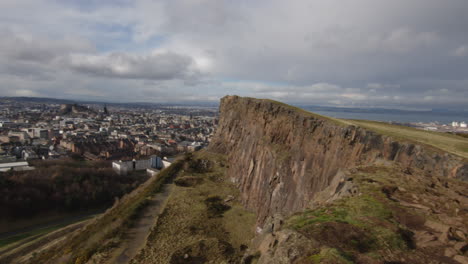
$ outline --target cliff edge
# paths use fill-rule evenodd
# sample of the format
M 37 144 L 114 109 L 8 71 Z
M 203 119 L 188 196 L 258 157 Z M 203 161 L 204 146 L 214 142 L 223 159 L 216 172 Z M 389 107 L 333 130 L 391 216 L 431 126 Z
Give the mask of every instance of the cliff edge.
M 244 258 L 242 263 L 399 263 L 468 263 L 468 198 L 466 194 L 468 175 L 468 140 L 448 134 L 430 132 L 365 120 L 342 120 L 317 115 L 276 101 L 227 96 L 221 99 L 219 125 L 210 147 L 211 151 L 226 154 L 228 165 L 226 176 L 240 188 L 240 197 L 245 206 L 257 214 L 257 234 Z
M 347 169 L 355 167 L 359 165 L 385 161 L 395 162 L 404 167 L 421 169 L 424 173 L 439 177 L 458 178 L 466 181 L 468 177 L 468 164 L 463 157 L 445 152 L 431 146 L 403 140 L 395 140 L 390 136 L 383 135 L 360 127 L 346 121 L 325 117 L 274 101 L 234 96 L 227 96 L 221 99 L 219 125 L 211 146 L 212 150 L 228 154 L 229 163 L 228 176 L 239 186 L 246 206 L 257 211 L 260 225 L 269 216 L 279 213 L 287 215 L 308 207 L 318 193 L 326 188 Z

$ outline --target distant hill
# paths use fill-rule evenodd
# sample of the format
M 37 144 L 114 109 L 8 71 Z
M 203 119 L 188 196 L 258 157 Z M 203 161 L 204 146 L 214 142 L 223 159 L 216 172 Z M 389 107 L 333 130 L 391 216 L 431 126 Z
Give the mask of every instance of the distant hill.
M 35 97 L 7 97 L 3 96 L 5 97 L 0 97 L 0 101 L 8 100 L 11 101 L 24 102 L 28 102 L 42 104 L 95 104 L 112 106 L 117 107 L 121 106 L 124 107 L 146 108 L 161 107 L 218 107 L 218 103 L 212 102 L 205 102 L 201 101 L 197 102 L 148 102 L 120 102 L 98 101 L 74 100 L 53 98 Z
M 77 102 L 75 101 L 65 99 L 47 98 L 39 97 L 0 97 L 1 100 L 8 100 L 20 102 L 42 103 L 57 104 L 73 104 Z

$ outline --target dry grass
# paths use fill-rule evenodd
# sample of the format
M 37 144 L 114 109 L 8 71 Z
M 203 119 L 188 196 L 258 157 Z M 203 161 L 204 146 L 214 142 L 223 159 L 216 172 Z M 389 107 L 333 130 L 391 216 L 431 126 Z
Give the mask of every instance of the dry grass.
M 215 164 L 206 171 L 195 172 L 188 167 L 181 177 L 194 177 L 202 179 L 191 186 L 175 186 L 163 213 L 159 218 L 157 224 L 149 235 L 149 240 L 144 250 L 130 263 L 237 263 L 242 253 L 241 249 L 248 245 L 254 235 L 255 215 L 245 210 L 240 203 L 234 200 L 224 201 L 228 197 L 238 197 L 239 193 L 236 187 L 225 179 L 224 171 L 226 162 L 223 156 L 206 152 L 201 152 L 194 155 L 193 159 L 205 159 Z M 210 207 L 219 203 L 224 206 Z M 219 210 L 214 214 L 212 210 Z

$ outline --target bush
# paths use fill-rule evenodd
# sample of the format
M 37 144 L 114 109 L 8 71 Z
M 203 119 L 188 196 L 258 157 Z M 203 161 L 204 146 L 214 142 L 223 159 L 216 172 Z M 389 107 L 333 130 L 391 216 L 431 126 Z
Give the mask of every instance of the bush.
M 223 203 L 222 199 L 218 196 L 214 196 L 210 197 L 205 200 L 205 204 L 207 207 L 208 212 L 208 216 L 209 218 L 222 217 L 225 211 L 229 210 L 231 208 L 230 206 Z

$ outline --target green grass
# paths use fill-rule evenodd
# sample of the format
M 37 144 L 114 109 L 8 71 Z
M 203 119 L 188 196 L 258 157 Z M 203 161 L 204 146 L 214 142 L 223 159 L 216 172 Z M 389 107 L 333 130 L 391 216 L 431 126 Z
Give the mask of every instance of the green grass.
M 290 221 L 292 227 L 296 229 L 300 229 L 307 226 L 319 223 L 334 222 L 348 223 L 360 227 L 368 227 L 370 219 L 390 220 L 392 216 L 392 212 L 383 203 L 368 195 L 361 195 L 337 201 L 333 205 L 326 208 L 321 208 L 304 212 L 299 215 L 293 216 Z
M 335 248 L 324 248 L 317 254 L 313 255 L 307 258 L 314 264 L 319 264 L 324 262 L 327 261 L 327 263 L 346 264 L 353 264 L 354 262 L 348 259 L 348 256 L 342 252 L 341 252 Z
M 306 236 L 323 241 L 327 247 L 336 247 L 338 251 L 323 251 L 310 257 L 318 263 L 324 259 L 331 261 L 326 263 L 347 263 L 353 259 L 347 255 L 366 254 L 378 259 L 382 252 L 407 250 L 410 248 L 402 234 L 406 229 L 394 219 L 394 211 L 396 207 L 393 201 L 388 200 L 381 190 L 382 185 L 387 177 L 391 177 L 392 173 L 386 168 L 380 168 L 367 172 L 359 172 L 353 175 L 353 181 L 359 185 L 361 194 L 340 199 L 326 206 L 298 213 L 287 219 L 287 226 L 302 233 Z M 341 228 L 348 231 L 339 231 L 351 234 L 356 234 L 331 243 L 328 239 L 336 233 Z M 368 181 L 369 176 L 379 182 L 379 185 Z M 342 259 L 332 260 L 337 256 L 341 255 Z M 356 242 L 351 238 L 357 235 Z

